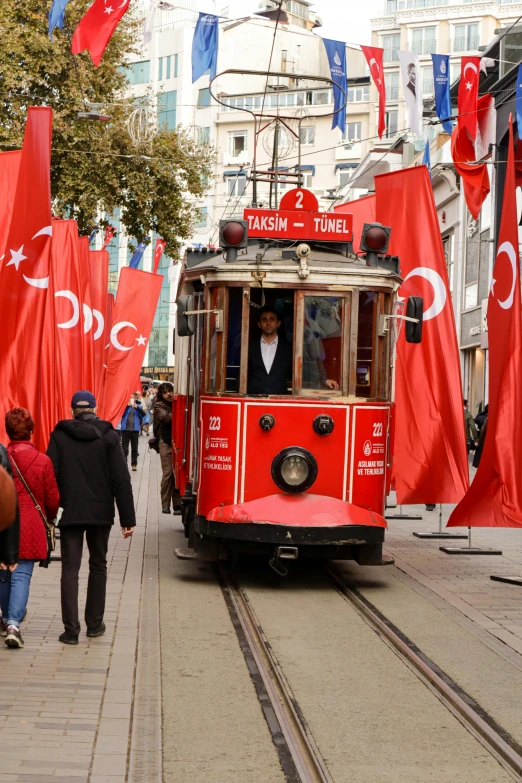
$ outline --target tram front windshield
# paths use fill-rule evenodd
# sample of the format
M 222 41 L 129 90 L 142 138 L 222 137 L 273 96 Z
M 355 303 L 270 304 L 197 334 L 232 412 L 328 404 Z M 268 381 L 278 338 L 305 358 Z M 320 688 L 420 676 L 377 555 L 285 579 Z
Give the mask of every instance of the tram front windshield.
M 335 390 L 339 389 L 341 380 L 342 333 L 344 309 L 344 298 L 334 296 L 305 296 L 304 303 L 303 348 L 303 363 L 302 388 L 318 390 L 325 389 Z

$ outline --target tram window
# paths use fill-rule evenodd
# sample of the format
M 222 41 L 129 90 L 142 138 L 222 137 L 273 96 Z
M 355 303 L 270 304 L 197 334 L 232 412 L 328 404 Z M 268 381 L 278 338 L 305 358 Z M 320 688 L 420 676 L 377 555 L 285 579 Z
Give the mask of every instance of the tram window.
M 214 314 L 209 314 L 211 331 L 210 338 L 210 357 L 209 390 L 212 394 L 216 392 L 217 353 L 217 329 L 216 318 Z M 211 309 L 217 308 L 218 304 L 218 287 L 211 290 Z
M 242 307 L 243 289 L 239 287 L 235 287 L 228 290 L 228 312 L 227 327 L 228 331 L 227 342 L 226 375 L 226 381 L 225 390 L 228 392 L 239 393 L 240 375 L 241 341 L 242 327 Z
M 342 337 L 344 310 L 344 298 L 332 296 L 304 296 L 303 362 L 302 383 L 302 389 L 325 389 L 338 390 L 341 385 L 342 344 Z
M 249 394 L 277 394 L 292 393 L 292 365 L 291 358 L 292 352 L 289 348 L 293 347 L 294 329 L 294 291 L 271 289 L 263 304 L 258 291 L 251 291 L 249 326 L 249 353 L 248 384 Z M 285 392 L 278 387 L 278 391 L 264 391 L 273 387 L 266 383 L 263 374 L 263 370 L 261 366 L 261 380 L 259 376 L 260 362 L 264 360 L 259 350 L 262 334 L 259 322 L 262 309 L 270 309 L 276 314 L 280 325 L 277 330 L 278 343 L 282 344 L 280 349 L 278 346 L 271 366 L 280 371 L 288 359 L 288 379 Z M 273 374 L 272 369 L 269 374 Z
M 374 355 L 373 351 L 374 333 L 374 324 L 376 308 L 377 294 L 374 292 L 360 291 L 359 298 L 358 333 L 357 341 L 356 396 L 361 397 L 372 397 L 373 375 L 373 365 Z

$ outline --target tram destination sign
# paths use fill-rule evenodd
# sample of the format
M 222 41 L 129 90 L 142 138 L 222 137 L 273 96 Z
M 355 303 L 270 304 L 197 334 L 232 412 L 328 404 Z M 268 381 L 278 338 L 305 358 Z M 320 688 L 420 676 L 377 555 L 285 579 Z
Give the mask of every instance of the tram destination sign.
M 317 199 L 313 193 L 304 189 L 294 189 L 285 194 L 278 210 L 254 209 L 244 209 L 244 220 L 248 221 L 248 236 L 252 238 L 272 238 L 337 242 L 352 242 L 353 234 L 352 228 L 353 222 L 353 215 L 346 213 L 341 215 L 333 213 L 319 212 Z

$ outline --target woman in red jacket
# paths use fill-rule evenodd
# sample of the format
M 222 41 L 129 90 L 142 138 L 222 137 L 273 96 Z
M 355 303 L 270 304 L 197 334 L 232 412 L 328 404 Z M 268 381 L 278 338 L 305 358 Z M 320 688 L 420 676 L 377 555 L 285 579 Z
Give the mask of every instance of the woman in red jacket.
M 30 412 L 23 408 L 16 408 L 7 413 L 5 419 L 6 430 L 9 437 L 8 453 L 12 466 L 20 513 L 20 545 L 18 566 L 11 572 L 5 569 L 0 571 L 0 604 L 2 612 L 2 634 L 8 647 L 21 648 L 24 644 L 20 631 L 20 624 L 25 614 L 29 596 L 29 589 L 35 561 L 45 560 L 48 554 L 45 524 L 19 474 L 23 477 L 35 500 L 39 505 L 49 521 L 53 521 L 57 515 L 60 498 L 51 460 L 36 449 L 30 441 L 34 426 Z

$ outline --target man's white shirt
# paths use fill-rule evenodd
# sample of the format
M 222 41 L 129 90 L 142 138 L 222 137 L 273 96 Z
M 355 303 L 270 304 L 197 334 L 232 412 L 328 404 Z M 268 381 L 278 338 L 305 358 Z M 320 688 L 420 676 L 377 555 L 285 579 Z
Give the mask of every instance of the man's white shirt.
M 262 358 L 265 366 L 266 372 L 269 374 L 274 360 L 277 349 L 278 341 L 278 336 L 270 343 L 266 342 L 264 336 L 262 336 L 260 341 Z

